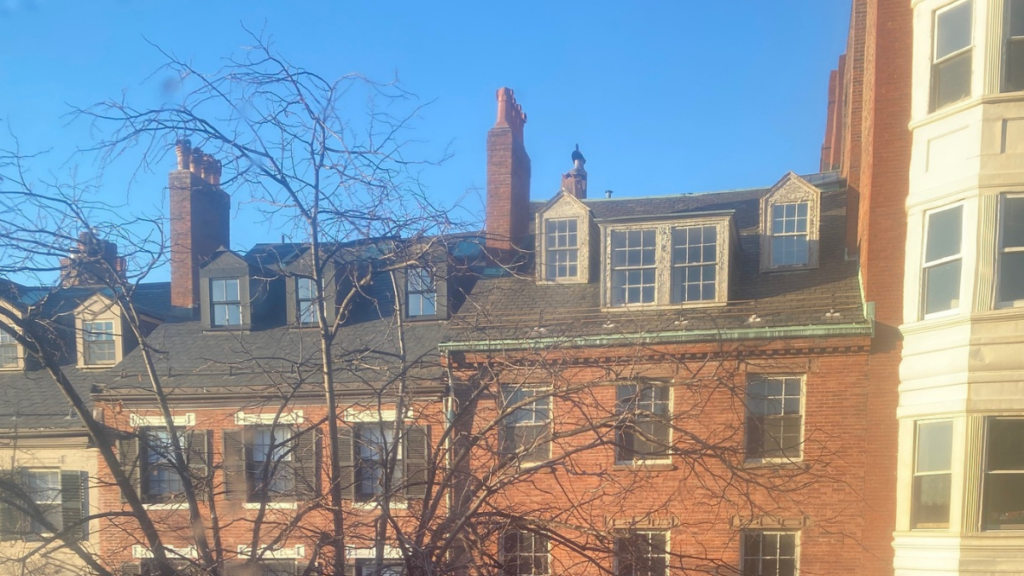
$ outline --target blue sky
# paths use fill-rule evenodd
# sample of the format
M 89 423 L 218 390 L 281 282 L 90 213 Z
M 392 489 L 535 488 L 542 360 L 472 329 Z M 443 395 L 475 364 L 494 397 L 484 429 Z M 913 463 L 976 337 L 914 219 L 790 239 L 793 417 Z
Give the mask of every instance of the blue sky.
M 485 135 L 495 116 L 495 89 L 511 86 L 528 115 L 526 142 L 533 166 L 532 195 L 545 200 L 557 190 L 560 173 L 572 166 L 568 156 L 577 142 L 588 159 L 591 196 L 610 188 L 618 196 L 642 196 L 771 185 L 787 171 L 815 172 L 824 129 L 828 74 L 845 48 L 849 17 L 849 0 L 636 1 L 555 2 L 281 1 L 0 0 L 0 119 L 21 138 L 24 148 L 53 150 L 33 167 L 37 176 L 53 171 L 61 176 L 76 167 L 81 177 L 93 174 L 93 159 L 70 153 L 90 143 L 88 126 L 67 119 L 68 104 L 84 106 L 108 98 L 151 99 L 156 88 L 143 82 L 163 61 L 146 39 L 211 71 L 222 56 L 239 53 L 247 38 L 240 25 L 267 29 L 286 58 L 331 78 L 353 71 L 384 80 L 397 73 L 404 87 L 431 104 L 416 123 L 414 135 L 427 155 L 451 144 L 452 160 L 421 175 L 431 194 L 452 203 L 460 198 L 470 212 L 481 213 L 485 181 Z M 156 209 L 165 201 L 166 172 L 141 176 L 132 186 L 131 205 Z M 274 237 L 270 230 L 235 223 L 232 242 L 238 249 Z M 125 169 L 103 173 L 104 193 L 123 200 L 130 173 Z

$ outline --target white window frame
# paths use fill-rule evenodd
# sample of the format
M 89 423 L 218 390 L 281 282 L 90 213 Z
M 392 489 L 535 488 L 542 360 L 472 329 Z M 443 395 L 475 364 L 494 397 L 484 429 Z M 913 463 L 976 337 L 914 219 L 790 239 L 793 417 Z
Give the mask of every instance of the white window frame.
M 0 355 L 0 371 L 21 369 L 22 359 L 21 345 L 9 334 L 6 331 L 0 330 L 0 350 L 14 351 L 13 363 L 2 363 L 2 355 Z
M 1010 44 L 1016 42 L 1024 42 L 1024 35 L 1020 36 L 1012 36 L 1011 24 L 1014 0 L 1004 0 L 1004 11 L 1003 15 L 1004 23 L 1003 40 L 1001 48 L 1000 77 L 1000 93 L 1007 93 L 1019 92 L 1022 89 L 1012 90 L 1007 86 L 1009 78 L 1008 56 Z M 1024 2 L 1019 8 L 1024 9 Z
M 671 561 L 671 551 L 672 543 L 671 530 L 666 529 L 662 530 L 652 529 L 632 529 L 625 531 L 624 536 L 616 537 L 614 544 L 614 571 L 617 576 L 621 576 L 621 569 L 620 562 L 621 556 L 618 550 L 618 539 L 622 537 L 627 537 L 636 534 L 661 534 L 665 536 L 665 547 L 664 551 L 665 563 L 665 576 L 669 576 L 672 572 Z
M 615 382 L 616 394 L 618 398 L 618 386 L 624 386 L 635 385 L 639 387 L 660 387 L 668 389 L 668 397 L 667 401 L 668 415 L 668 427 L 667 425 L 668 435 L 667 443 L 670 447 L 674 439 L 674 430 L 671 424 L 674 418 L 675 387 L 668 383 Z M 652 458 L 635 457 L 631 460 L 619 460 L 618 448 L 615 449 L 615 460 L 617 465 L 633 465 L 668 464 L 672 462 L 672 454 L 658 458 L 650 457 Z
M 740 574 L 747 576 L 743 571 L 745 563 L 747 559 L 746 540 L 745 536 L 750 533 L 786 535 L 792 535 L 794 538 L 794 575 L 799 575 L 800 569 L 801 531 L 770 529 L 749 529 L 743 531 L 740 541 Z M 765 576 L 777 576 L 773 575 L 765 574 Z M 764 556 L 759 556 L 759 558 L 764 558 Z M 776 555 L 776 559 L 780 558 Z
M 671 309 L 716 306 L 727 304 L 728 296 L 732 242 L 732 224 L 730 215 L 710 216 L 620 224 L 602 223 L 602 307 L 607 311 L 622 311 L 657 308 Z M 716 231 L 716 256 L 715 299 L 676 302 L 672 302 L 673 273 L 678 267 L 673 264 L 673 229 L 714 227 Z M 653 230 L 655 235 L 654 251 L 655 265 L 654 301 L 649 303 L 613 304 L 613 272 L 618 269 L 613 268 L 612 233 Z
M 548 571 L 543 574 L 535 574 L 531 571 L 528 576 L 550 576 L 552 573 L 552 568 L 551 539 L 542 535 L 513 529 L 501 534 L 501 539 L 500 543 L 499 556 L 504 566 L 507 557 L 504 551 L 504 539 L 506 535 L 510 533 L 523 534 L 527 534 L 535 538 L 543 538 L 546 544 L 547 567 Z M 531 557 L 540 556 L 537 554 L 532 554 Z M 498 573 L 503 575 L 503 572 Z
M 964 203 L 960 202 L 929 210 L 924 213 L 924 223 L 921 250 L 921 264 L 919 268 L 918 298 L 919 302 L 919 317 L 924 320 L 956 315 L 960 313 L 962 302 L 963 275 L 964 271 L 963 262 L 966 211 Z M 961 261 L 961 266 L 958 291 L 959 289 L 960 297 L 956 307 L 931 313 L 926 313 L 927 301 L 927 294 L 926 269 L 952 262 L 957 260 Z M 928 243 L 931 224 L 931 216 L 957 207 L 961 208 L 961 234 L 959 251 L 954 255 L 941 258 L 930 262 L 926 260 Z
M 811 230 L 812 220 L 811 216 L 812 204 L 811 200 L 795 200 L 787 201 L 772 202 L 768 206 L 769 213 L 767 217 L 770 228 L 769 239 L 769 267 L 774 270 L 802 269 L 811 266 L 811 245 L 812 239 Z M 780 264 L 776 263 L 776 252 L 774 248 L 774 239 L 779 238 L 798 238 L 804 236 L 806 249 L 804 262 L 800 263 Z M 800 222 L 799 209 L 801 205 L 806 206 L 806 213 L 803 218 L 805 225 L 804 232 L 795 231 L 791 232 L 779 231 L 775 230 L 775 222 L 774 213 L 777 208 L 781 208 L 785 211 L 785 206 L 794 206 L 797 214 L 794 218 L 794 222 Z M 787 220 L 784 213 L 783 222 Z
M 237 277 L 212 277 L 208 279 L 209 283 L 210 307 L 210 325 L 214 328 L 237 328 L 245 325 L 245 321 L 242 300 L 242 285 L 241 278 Z M 227 282 L 234 281 L 236 285 L 238 296 L 238 300 L 216 300 L 214 296 L 214 283 L 219 282 Z M 227 323 L 227 318 L 223 319 L 218 318 L 216 314 L 217 305 L 226 307 L 237 306 L 239 323 L 235 324 Z M 226 283 L 225 285 L 225 299 L 227 294 Z
M 554 396 L 550 388 L 531 386 L 509 385 L 501 385 L 499 391 L 501 395 L 501 414 L 505 413 L 508 402 L 505 395 L 507 389 L 513 393 L 520 391 L 538 393 L 533 395 L 534 399 L 530 404 L 535 404 L 539 395 L 547 401 L 547 420 L 543 423 L 534 422 L 523 424 L 510 423 L 509 419 L 516 410 L 529 410 L 536 412 L 537 408 L 529 408 L 527 404 L 511 410 L 500 422 L 500 434 L 507 434 L 509 429 L 517 427 L 527 427 L 546 428 L 541 434 L 551 434 L 554 420 Z M 528 463 L 544 462 L 550 459 L 554 447 L 549 438 L 547 441 L 548 447 L 547 457 L 540 459 L 529 458 L 527 453 L 521 462 Z M 505 456 L 504 446 L 499 446 L 499 453 Z
M 108 319 L 99 319 L 83 320 L 82 325 L 83 363 L 86 366 L 108 366 L 116 364 L 118 360 L 118 351 L 119 337 L 117 329 L 117 319 L 110 318 Z M 109 360 L 95 361 L 91 352 L 92 344 L 96 342 L 110 342 L 111 344 L 113 358 Z M 99 330 L 94 326 L 100 324 L 110 324 L 110 330 Z M 97 338 L 97 336 L 109 336 L 109 338 Z
M 57 497 L 56 501 L 41 503 L 35 494 L 27 494 L 36 505 L 42 507 L 47 506 L 56 508 L 56 515 L 60 518 L 61 522 L 60 529 L 64 531 L 63 522 L 63 491 L 61 470 L 59 468 L 43 467 L 25 467 L 20 472 L 27 491 L 27 474 L 52 474 L 56 475 L 56 491 Z M 31 532 L 40 536 L 51 536 L 52 532 L 36 531 L 36 520 L 26 514 L 26 520 L 29 524 L 27 528 L 26 532 Z
M 919 527 L 915 525 L 914 510 L 914 505 L 916 501 L 916 479 L 920 476 L 947 474 L 952 478 L 952 448 L 949 455 L 950 461 L 950 466 L 948 470 L 940 471 L 918 472 L 919 452 L 922 425 L 934 424 L 948 422 L 951 426 L 955 426 L 953 419 L 924 420 L 915 421 L 915 429 L 913 453 L 913 461 L 911 491 L 911 529 L 915 531 L 924 530 L 935 530 L 944 531 L 949 530 L 950 524 L 950 518 L 947 518 L 947 525 L 944 527 L 933 527 L 925 526 Z M 949 495 L 950 517 L 952 513 L 952 488 Z
M 959 0 L 935 10 L 932 15 L 932 27 L 929 74 L 929 113 L 933 113 L 956 103 L 970 98 L 974 94 L 973 86 L 974 64 L 973 59 L 973 52 L 975 41 L 974 25 L 975 19 L 973 0 Z M 972 53 L 968 58 L 971 62 L 970 73 L 968 80 L 968 94 L 962 99 L 938 105 L 936 101 L 937 96 L 936 87 L 936 66 L 967 53 Z M 967 46 L 944 56 L 941 59 L 937 58 L 938 42 L 938 20 L 940 15 L 966 3 L 971 4 L 968 12 L 970 16 L 969 28 L 971 32 L 971 39 Z
M 296 279 L 295 292 L 296 320 L 298 325 L 303 326 L 315 326 L 318 322 L 316 304 L 318 295 L 316 282 L 311 277 L 299 276 Z M 308 282 L 308 298 L 302 298 L 303 290 L 302 285 Z M 308 310 L 309 318 L 305 318 L 303 312 L 305 303 L 305 310 Z
M 1006 204 L 1009 199 L 1018 199 L 1024 201 L 1024 192 L 1009 192 L 1000 194 L 998 205 L 998 219 L 997 223 L 999 231 L 997 236 L 998 240 L 996 254 L 995 278 L 994 285 L 996 308 L 1002 308 L 1017 307 L 1024 306 L 1024 299 L 1020 300 L 1001 300 L 999 291 L 1001 282 L 1003 254 L 1012 253 L 1024 252 L 1024 246 L 1006 248 L 1004 240 L 1005 227 L 1004 222 L 1004 217 L 1006 213 Z
M 408 267 L 405 272 L 405 293 L 406 316 L 410 318 L 429 318 L 437 316 L 438 302 L 437 279 L 433 270 L 426 267 Z M 421 274 L 425 275 L 426 285 L 418 285 L 414 291 L 413 287 L 413 277 L 417 278 L 418 283 L 425 279 Z M 426 302 L 430 302 L 434 311 L 424 312 Z M 414 314 L 413 302 L 414 296 L 419 303 Z
M 785 379 L 798 379 L 800 386 L 800 432 L 799 455 L 795 457 L 751 457 L 746 454 L 749 430 L 744 430 L 744 439 L 745 463 L 750 464 L 759 464 L 772 465 L 803 461 L 806 435 L 806 422 L 807 374 L 767 374 L 753 373 L 747 375 L 747 381 L 744 390 L 744 400 L 749 392 L 749 386 L 757 381 L 782 380 L 783 390 L 782 400 L 785 401 Z M 745 417 L 749 418 L 750 411 L 749 406 L 745 408 Z M 746 429 L 746 422 L 743 423 Z
M 553 217 L 542 220 L 543 229 L 542 233 L 544 252 L 542 276 L 545 282 L 556 283 L 562 283 L 575 281 L 579 279 L 581 270 L 580 263 L 581 252 L 580 247 L 581 236 L 580 231 L 581 224 L 578 217 Z M 551 257 L 555 254 L 568 254 L 576 252 L 575 264 L 566 263 L 567 273 L 570 266 L 575 266 L 577 274 L 567 274 L 561 277 L 557 273 L 557 266 Z M 561 233 L 556 230 L 553 236 L 558 237 L 564 235 L 566 239 L 566 247 L 552 246 L 549 241 L 552 235 L 548 233 L 548 225 L 566 222 L 566 233 Z M 569 223 L 575 224 L 575 232 L 569 232 Z M 569 236 L 575 236 L 575 244 L 569 245 Z M 548 274 L 553 268 L 556 270 L 554 275 Z

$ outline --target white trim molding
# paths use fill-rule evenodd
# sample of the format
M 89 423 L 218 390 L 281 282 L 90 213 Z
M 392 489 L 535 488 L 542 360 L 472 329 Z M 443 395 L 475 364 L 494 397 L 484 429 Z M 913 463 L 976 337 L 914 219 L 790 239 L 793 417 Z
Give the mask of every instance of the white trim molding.
M 265 547 L 261 552 L 261 557 L 265 559 L 300 559 L 305 558 L 305 545 L 300 544 L 293 547 L 286 547 L 269 549 Z M 239 557 L 251 557 L 251 550 L 248 546 L 242 545 L 237 546 L 237 553 Z
M 351 559 L 372 559 L 376 558 L 376 548 L 362 548 L 346 547 L 346 558 Z M 383 548 L 383 558 L 388 559 L 402 559 L 402 554 L 401 549 L 393 546 L 385 545 Z
M 294 510 L 298 507 L 296 502 L 245 502 L 243 505 L 243 509 L 250 510 L 257 510 L 262 508 L 268 510 Z
M 291 412 L 278 414 L 274 413 L 247 414 L 244 412 L 237 412 L 234 416 L 235 425 L 272 425 L 276 423 L 280 425 L 301 424 L 304 422 L 304 414 L 302 410 L 295 410 Z
M 132 412 L 129 416 L 130 425 L 134 428 L 151 427 L 162 427 L 166 425 L 163 416 L 141 416 Z M 194 413 L 187 413 L 187 414 L 172 416 L 172 421 L 175 427 L 194 427 L 196 420 Z
M 393 422 L 396 418 L 396 410 L 392 409 L 386 410 L 380 410 L 368 408 L 349 408 L 344 413 L 344 421 L 349 422 Z M 409 420 L 413 418 L 413 412 L 410 406 L 405 410 L 404 420 Z
M 167 551 L 169 559 L 182 558 L 194 559 L 198 558 L 197 549 L 193 546 L 180 547 L 168 546 L 163 547 Z M 136 559 L 146 559 L 153 558 L 153 553 L 149 548 L 139 545 L 132 545 L 132 557 Z

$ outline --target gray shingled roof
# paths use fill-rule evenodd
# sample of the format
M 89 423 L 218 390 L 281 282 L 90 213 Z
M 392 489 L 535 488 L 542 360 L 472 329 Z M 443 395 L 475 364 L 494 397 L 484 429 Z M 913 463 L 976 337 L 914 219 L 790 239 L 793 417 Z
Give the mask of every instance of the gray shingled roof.
M 599 283 L 556 285 L 536 283 L 530 266 L 516 276 L 498 268 L 486 269 L 473 288 L 471 299 L 451 324 L 450 338 L 455 341 L 489 341 L 653 333 L 669 331 L 820 326 L 834 324 L 867 324 L 859 286 L 857 262 L 845 259 L 846 192 L 833 186 L 822 191 L 819 268 L 809 270 L 760 273 L 760 200 L 770 189 L 758 189 L 713 193 L 641 198 L 584 200 L 596 220 L 633 217 L 682 215 L 713 211 L 732 211 L 740 237 L 740 255 L 727 306 L 685 307 L 649 311 L 627 310 L 602 311 Z M 535 210 L 544 205 L 534 202 L 531 207 Z M 751 323 L 752 315 L 761 320 Z

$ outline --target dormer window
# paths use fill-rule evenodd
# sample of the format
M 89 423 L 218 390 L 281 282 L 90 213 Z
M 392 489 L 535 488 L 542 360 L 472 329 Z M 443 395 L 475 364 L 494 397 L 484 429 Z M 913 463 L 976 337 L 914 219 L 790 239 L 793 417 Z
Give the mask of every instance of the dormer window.
M 14 337 L 5 331 L 0 330 L 0 369 L 12 369 L 19 367 L 19 346 Z
M 296 278 L 297 317 L 300 324 L 307 325 L 317 324 L 315 301 L 317 294 L 317 288 L 312 278 L 304 277 Z
M 715 226 L 701 226 L 697 227 L 674 228 L 672 232 L 673 241 L 672 302 L 677 303 L 705 301 L 714 301 L 716 297 L 716 271 L 718 258 L 717 243 L 717 230 Z
M 552 219 L 545 221 L 545 260 L 546 268 L 545 277 L 547 281 L 556 282 L 563 279 L 576 279 L 579 275 L 578 220 L 574 219 Z
M 807 266 L 809 259 L 808 226 L 808 203 L 804 202 L 794 203 L 776 204 L 772 206 L 771 243 L 771 267 L 794 266 Z
M 82 323 L 83 335 L 84 361 L 85 365 L 103 365 L 116 363 L 117 356 L 114 326 L 114 321 L 87 321 Z
M 820 191 L 797 175 L 789 172 L 761 199 L 761 249 L 760 268 L 762 272 L 794 270 L 818 267 L 820 216 Z
M 656 256 L 656 231 L 652 229 L 611 231 L 611 306 L 620 306 L 635 304 L 655 304 L 657 283 L 656 276 L 657 269 Z
M 211 324 L 216 327 L 235 326 L 240 326 L 242 322 L 239 281 L 236 277 L 227 279 L 210 279 L 211 297 Z
M 407 316 L 411 317 L 428 316 L 436 316 L 437 291 L 433 276 L 427 268 L 411 268 L 406 270 L 406 294 Z
M 604 305 L 613 308 L 639 306 L 660 306 L 722 303 L 728 299 L 728 282 L 731 247 L 729 240 L 733 235 L 731 213 L 719 212 L 683 220 L 637 224 L 603 224 L 605 248 L 605 274 L 603 280 Z

